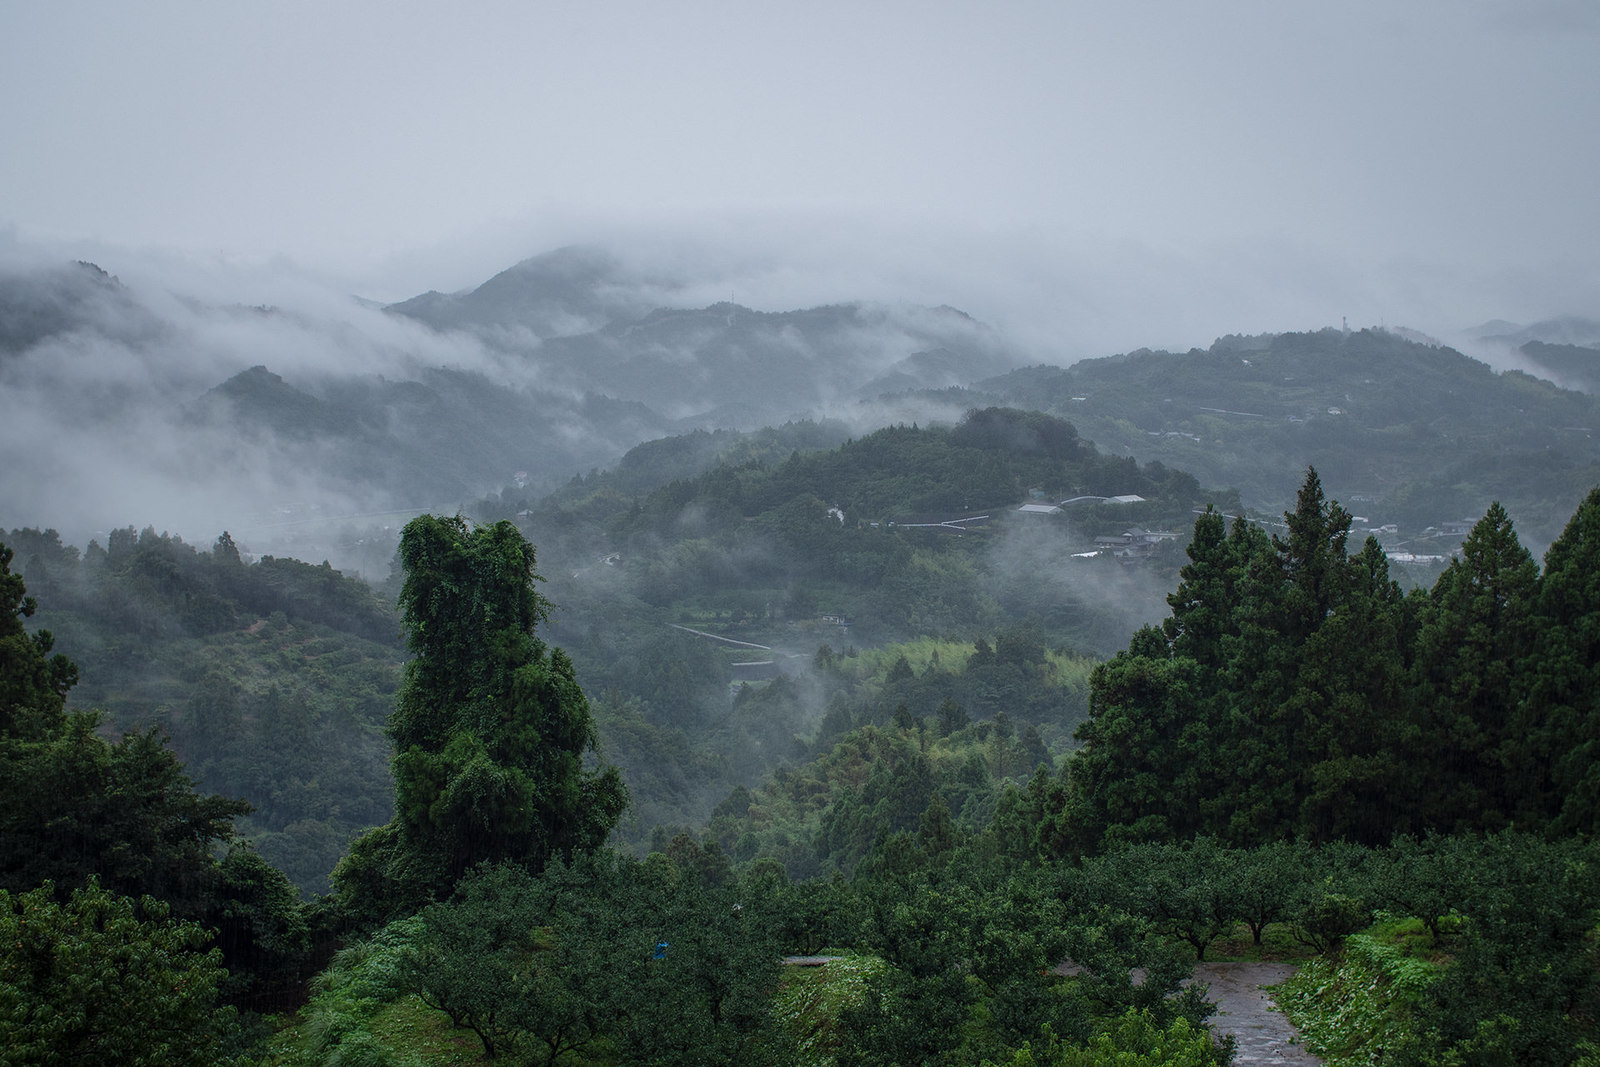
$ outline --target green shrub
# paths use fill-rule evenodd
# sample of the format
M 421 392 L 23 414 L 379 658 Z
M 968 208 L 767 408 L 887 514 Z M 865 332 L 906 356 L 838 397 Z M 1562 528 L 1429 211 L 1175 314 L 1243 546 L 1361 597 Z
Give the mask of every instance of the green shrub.
M 1415 1009 L 1438 974 L 1437 966 L 1365 935 L 1352 935 L 1345 940 L 1342 952 L 1321 957 L 1306 964 L 1282 987 L 1276 1000 L 1303 1034 L 1307 1048 L 1326 1058 L 1328 1067 L 1372 1063 L 1383 1049 L 1397 1048 L 1411 1038 L 1415 1027 Z
M 1232 1058 L 1232 1039 L 1219 1046 L 1205 1028 L 1192 1026 L 1186 1018 L 1179 1016 L 1163 1030 L 1147 1011 L 1130 1009 L 1111 1030 L 1099 1033 L 1087 1047 L 1064 1046 L 1047 1027 L 1045 1040 L 1038 1050 L 1027 1044 L 1002 1065 L 985 1060 L 984 1067 L 1224 1067 Z

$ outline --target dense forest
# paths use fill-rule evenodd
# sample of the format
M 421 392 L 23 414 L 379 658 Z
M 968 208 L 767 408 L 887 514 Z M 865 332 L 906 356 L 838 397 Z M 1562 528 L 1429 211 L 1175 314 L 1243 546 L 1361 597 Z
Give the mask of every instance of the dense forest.
M 1016 412 L 978 412 L 956 428 L 891 428 L 834 448 L 831 428 L 798 424 L 754 435 L 696 433 L 640 447 L 615 470 L 582 478 L 547 499 L 490 501 L 484 514 L 511 518 L 539 548 L 552 642 L 569 652 L 591 697 L 603 752 L 625 772 L 634 796 L 618 840 L 638 852 L 662 833 L 703 826 L 734 787 L 757 788 L 774 769 L 802 764 L 849 725 L 886 724 L 899 702 L 923 717 L 949 697 L 977 722 L 1004 712 L 1021 741 L 1032 727 L 1058 755 L 1086 711 L 1088 656 L 1112 652 L 1156 609 L 1182 555 L 1176 537 L 1135 567 L 1110 558 L 1073 559 L 1099 535 L 1143 523 L 1181 531 L 1206 495 L 1186 475 L 1101 454 L 1058 419 Z M 245 554 L 226 533 L 207 549 L 153 529 L 123 528 L 79 551 L 50 530 L 15 529 L 6 537 L 42 606 L 40 618 L 84 670 L 75 698 L 120 730 L 160 727 L 201 788 L 250 800 L 239 830 L 308 895 L 328 892 L 328 875 L 355 834 L 393 814 L 384 723 L 393 707 L 404 653 L 395 606 L 400 570 L 377 591 L 326 566 Z M 1085 501 L 1063 516 L 1015 516 L 1013 508 L 1034 489 L 1141 493 L 1145 502 L 1116 505 Z M 960 497 L 991 520 L 958 530 L 891 524 L 930 517 L 921 508 Z M 881 697 L 902 651 L 925 679 Z M 999 653 L 999 663 L 970 662 L 980 640 Z M 1008 762 L 997 780 L 1032 769 Z M 997 481 L 974 482 L 973 464 Z M 744 641 L 744 648 L 688 631 Z M 860 501 L 878 501 L 871 520 Z
M 1203 986 L 1183 985 L 1195 962 L 1220 955 L 1305 962 L 1281 998 L 1327 1054 L 1383 1064 L 1591 1062 L 1597 1054 L 1596 879 L 1600 489 L 1587 496 L 1540 564 L 1520 543 L 1507 510 L 1491 506 L 1432 584 L 1402 591 L 1377 540 L 1351 545 L 1352 518 L 1310 470 L 1280 527 L 1225 516 L 1188 475 L 1101 455 L 1056 418 L 989 410 L 950 428 L 898 428 L 846 443 L 626 484 L 597 474 L 532 507 L 504 496 L 484 522 L 424 515 L 406 526 L 382 594 L 325 566 L 244 556 L 226 533 L 206 552 L 154 531 L 124 530 L 80 553 L 47 531 L 12 531 L 0 560 L 7 614 L 0 622 L 0 1021 L 17 1062 L 460 1063 L 1223 1064 Z M 1139 561 L 1072 558 L 1124 524 L 1170 522 L 1199 508 L 1192 532 Z M 1093 609 L 1090 588 L 1165 582 L 1166 616 L 1139 629 Z M 1015 516 L 1036 489 L 1047 499 L 1139 495 L 1137 519 L 1102 501 L 1077 514 Z M 1013 513 L 954 531 L 923 526 L 1004 508 Z M 1043 559 L 1074 577 L 1024 581 Z M 339 866 L 314 872 L 331 841 Z
M 62 543 L 54 531 L 14 530 L 7 537 L 19 570 L 44 606 L 40 619 L 83 670 L 74 698 L 80 706 L 100 709 L 115 732 L 162 730 L 201 789 L 248 798 L 251 809 L 236 825 L 264 856 L 308 893 L 327 892 L 327 876 L 356 830 L 385 821 L 393 811 L 384 724 L 393 708 L 403 653 L 392 602 L 366 584 L 329 568 L 267 556 L 247 563 L 226 532 L 206 552 L 169 535 L 129 528 L 111 531 L 104 547 L 94 541 L 85 552 Z

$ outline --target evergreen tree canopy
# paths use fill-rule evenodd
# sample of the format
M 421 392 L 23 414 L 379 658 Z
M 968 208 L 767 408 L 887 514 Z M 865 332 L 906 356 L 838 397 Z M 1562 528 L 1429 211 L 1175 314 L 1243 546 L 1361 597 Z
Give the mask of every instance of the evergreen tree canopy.
M 1600 491 L 1599 487 L 1589 494 L 1546 555 L 1544 575 L 1538 589 L 1541 652 L 1531 683 L 1527 721 L 1516 736 L 1535 738 L 1536 758 L 1549 762 L 1552 780 L 1551 803 L 1558 804 L 1561 828 L 1593 835 L 1600 827 Z
M 78 673 L 64 656 L 52 655 L 49 634 L 27 635 L 20 620 L 35 608 L 19 577 L 8 572 L 13 551 L 0 544 L 0 586 L 11 610 L 0 623 L 0 692 L 5 713 L 0 741 L 0 897 L 10 900 L 14 915 L 0 907 L 6 921 L 47 913 L 62 926 L 48 941 L 59 962 L 67 951 L 125 953 L 147 962 L 158 951 L 186 951 L 214 942 L 228 971 L 195 987 L 179 1012 L 201 1027 L 217 992 L 242 1004 L 292 994 L 307 947 L 306 923 L 288 879 L 236 840 L 233 820 L 251 810 L 246 802 L 199 792 L 157 728 L 131 731 L 112 743 L 100 736 L 101 714 L 65 709 L 65 695 Z M 31 1022 L 50 1017 L 28 998 L 45 994 L 44 971 L 29 971 L 40 984 L 14 983 L 4 992 Z M 99 1049 L 102 1030 L 41 1023 L 58 1040 L 80 1049 Z M 173 926 L 132 918 L 133 897 L 149 915 L 170 913 L 186 923 L 180 936 L 168 939 Z M 157 1041 L 162 1051 L 147 1062 L 190 1062 Z M 88 982 L 119 980 L 110 970 Z M 171 972 L 163 969 L 153 982 L 167 981 Z M 23 940 L 7 946 L 31 952 Z M 216 969 L 209 955 L 202 970 Z M 95 927 L 81 937 L 80 924 Z M 80 983 L 70 995 L 92 987 Z
M 446 892 L 478 862 L 514 861 L 538 872 L 548 860 L 600 847 L 628 801 L 616 768 L 591 769 L 584 763 L 596 740 L 588 703 L 565 652 L 547 647 L 533 632 L 547 616 L 547 604 L 535 589 L 535 550 L 509 521 L 474 528 L 460 517 L 421 516 L 406 526 L 399 547 L 406 578 L 399 602 L 412 655 L 389 728 L 395 746 L 396 820 L 358 842 L 336 876 L 351 903 L 389 915 Z
M 1057 847 L 1102 848 L 1121 840 L 1179 840 L 1205 833 L 1244 846 L 1290 838 L 1382 844 L 1398 833 L 1496 830 L 1511 825 L 1592 832 L 1600 806 L 1600 726 L 1594 694 L 1600 690 L 1600 489 L 1590 495 L 1548 555 L 1543 577 L 1498 503 L 1490 507 L 1431 591 L 1402 596 L 1375 539 L 1348 554 L 1349 513 L 1324 497 L 1317 473 L 1309 470 L 1285 534 L 1270 537 L 1240 520 L 1225 538 L 1222 517 L 1210 511 L 1200 516 L 1167 621 L 1139 632 L 1126 650 L 1095 670 L 1090 710 L 1055 822 Z
M 27 595 L 22 577 L 10 571 L 13 549 L 0 543 L 0 735 L 36 739 L 60 725 L 66 694 L 77 680 L 77 667 L 61 654 L 50 655 L 54 641 L 49 631 L 41 630 L 31 635 L 26 632 L 22 620 L 33 615 L 38 607 L 34 597 Z
M 56 900 L 56 887 L 48 882 L 32 892 L 14 894 L 0 888 L 0 1039 L 6 1064 L 55 1064 L 86 1063 L 207 1067 L 229 1061 L 223 1051 L 236 1026 L 232 1010 L 216 1006 L 218 991 L 226 976 L 219 951 L 206 948 L 207 934 L 198 924 L 171 919 L 166 906 L 147 896 L 140 902 L 113 894 L 93 879 L 64 902 Z

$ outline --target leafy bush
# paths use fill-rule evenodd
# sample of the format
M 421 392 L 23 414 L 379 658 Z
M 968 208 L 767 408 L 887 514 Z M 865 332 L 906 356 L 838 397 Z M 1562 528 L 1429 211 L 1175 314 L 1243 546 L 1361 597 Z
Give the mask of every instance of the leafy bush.
M 1327 1058 L 1329 1067 L 1373 1063 L 1383 1050 L 1396 1048 L 1408 1041 L 1414 1031 L 1416 1010 L 1425 993 L 1438 976 L 1437 966 L 1360 933 L 1346 939 L 1342 953 L 1320 957 L 1303 966 L 1281 989 L 1276 1000 L 1305 1037 L 1307 1048 Z
M 1163 1029 L 1146 1010 L 1130 1010 L 1113 1028 L 1100 1034 L 1086 1047 L 1065 1046 L 1047 1029 L 1043 1047 L 1037 1050 L 1026 1044 L 1001 1066 L 986 1060 L 983 1067 L 1221 1067 L 1232 1060 L 1232 1043 L 1217 1044 L 1206 1029 L 1194 1026 L 1181 1015 Z
M 219 950 L 205 950 L 207 935 L 197 923 L 172 921 L 166 906 L 147 896 L 141 902 L 107 891 L 92 877 L 86 887 L 74 891 L 64 905 L 54 899 L 55 887 L 49 881 L 35 891 L 14 895 L 0 888 L 0 1035 L 6 1064 L 106 1063 L 205 1067 L 225 1061 L 223 1050 L 237 1027 L 232 1009 L 218 1008 L 218 990 L 225 975 Z
M 371 937 L 337 953 L 329 967 L 312 982 L 312 997 L 302 1014 L 301 1025 L 282 1031 L 278 1041 L 279 1062 L 295 1067 L 341 1063 L 350 1067 L 374 1067 L 415 1063 L 417 1058 L 394 1051 L 372 1031 L 375 1018 L 404 994 L 403 971 L 406 950 L 418 932 L 418 918 L 395 921 Z

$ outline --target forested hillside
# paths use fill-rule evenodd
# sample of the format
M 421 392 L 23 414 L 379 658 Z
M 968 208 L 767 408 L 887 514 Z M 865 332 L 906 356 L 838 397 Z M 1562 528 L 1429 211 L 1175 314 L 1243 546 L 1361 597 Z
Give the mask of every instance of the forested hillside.
M 1145 350 L 1058 367 L 1040 366 L 985 381 L 974 386 L 974 403 L 1001 402 L 1036 408 L 1064 417 L 1104 447 L 1191 471 L 1204 484 L 1237 487 L 1248 505 L 1275 511 L 1290 500 L 1306 467 L 1313 464 L 1357 512 L 1417 529 L 1480 514 L 1496 499 L 1512 510 L 1540 545 L 1555 538 L 1574 501 L 1600 479 L 1600 416 L 1594 396 L 1568 391 L 1520 372 L 1499 373 L 1459 352 L 1384 330 L 1326 331 L 1223 337 L 1206 349 L 1179 353 Z
M 249 806 L 234 799 L 199 794 L 156 728 L 128 732 L 112 743 L 99 735 L 100 714 L 69 709 L 66 700 L 79 676 L 78 667 L 57 651 L 48 629 L 28 633 L 22 622 L 36 613 L 38 600 L 10 568 L 14 550 L 0 544 L 0 889 L 0 1018 L 8 1062 L 45 1064 L 79 1057 L 100 1062 L 214 1063 L 230 1058 L 244 1046 L 236 1008 L 256 1013 L 296 1002 L 312 946 L 307 918 L 289 881 L 237 835 L 232 823 Z
M 1010 654 L 1010 635 L 1032 626 L 1031 650 L 1015 661 L 1110 651 L 1157 613 L 1193 509 L 1218 498 L 1179 472 L 1103 455 L 1059 420 L 1011 411 L 977 412 L 955 428 L 895 427 L 831 448 L 750 459 L 638 492 L 644 462 L 575 483 L 542 502 L 503 499 L 494 504 L 538 544 L 553 614 L 551 634 L 572 656 L 595 699 L 603 749 L 638 784 L 630 839 L 647 841 L 651 824 L 701 825 L 733 786 L 755 787 L 772 768 L 806 758 L 829 714 L 884 724 L 902 700 L 921 718 L 951 696 L 976 720 L 1007 712 L 1019 731 L 1034 723 L 1059 750 L 1067 745 L 1082 698 L 1060 700 L 1044 672 L 996 681 L 958 680 L 979 639 Z M 864 677 L 830 671 L 827 657 L 926 637 L 960 646 L 933 670 L 957 689 L 888 696 L 881 667 Z M 1095 537 L 1140 525 L 1163 526 L 1175 535 L 1144 561 L 1074 557 L 1096 550 Z M 1056 500 L 1077 496 L 1140 495 L 1143 503 L 1081 502 L 1059 516 L 1016 513 L 1033 489 Z M 781 674 L 781 685 L 729 695 L 729 687 L 768 679 Z
M 623 839 L 641 849 L 663 828 L 700 827 L 734 787 L 757 787 L 773 768 L 798 765 L 845 724 L 886 723 L 900 702 L 921 719 L 951 698 L 975 721 L 1007 715 L 1019 737 L 1031 727 L 1059 753 L 1083 714 L 1082 673 L 1071 656 L 1112 650 L 1154 613 L 1180 553 L 1175 539 L 1135 567 L 1108 558 L 1074 559 L 1100 535 L 1143 523 L 1183 532 L 1191 509 L 1216 498 L 1179 472 L 1103 455 L 1055 418 L 999 410 L 976 413 L 955 428 L 891 428 L 830 448 L 835 428 L 801 423 L 754 435 L 698 433 L 639 447 L 616 470 L 578 479 L 546 499 L 501 498 L 484 509 L 511 516 L 539 547 L 554 640 L 569 650 L 593 699 L 602 748 L 635 785 Z M 254 808 L 237 825 L 307 893 L 326 892 L 328 874 L 356 832 L 390 818 L 385 724 L 399 680 L 399 624 L 388 596 L 331 569 L 268 556 L 247 562 L 226 533 L 206 551 L 167 534 L 123 528 L 80 552 L 51 531 L 13 530 L 18 569 L 43 594 L 41 618 L 83 665 L 82 706 L 104 708 L 117 729 L 159 725 L 202 788 L 247 799 Z M 945 642 L 944 663 L 918 663 L 915 687 L 888 678 L 895 657 L 857 656 L 856 650 L 929 637 Z M 1054 498 L 1140 494 L 1138 504 L 1077 503 L 1067 515 L 1016 515 L 1032 491 Z M 963 671 L 977 641 L 999 651 L 999 663 Z M 919 524 L 987 515 L 959 528 Z
M 541 636 L 550 609 L 532 581 L 533 549 L 512 526 L 425 518 L 408 526 L 401 553 L 412 664 L 388 732 L 398 746 L 395 819 L 364 837 L 337 871 L 334 896 L 306 908 L 254 852 L 234 842 L 219 863 L 205 842 L 229 842 L 241 804 L 195 795 L 154 733 L 101 741 L 90 717 L 62 709 L 79 670 L 20 624 L 39 610 L 9 569 L 3 752 L 14 782 L 82 781 L 77 790 L 7 790 L 2 818 L 0 998 L 27 1048 L 134 1048 L 165 1039 L 168 1062 L 218 1062 L 242 1053 L 285 1064 L 446 1054 L 463 1063 L 506 1056 L 640 1063 L 1222 1063 L 1229 1053 L 1207 1035 L 1204 987 L 1179 988 L 1194 962 L 1219 955 L 1311 960 L 1285 998 L 1319 1047 L 1383 1064 L 1584 1062 L 1600 997 L 1591 939 L 1600 910 L 1593 865 L 1596 626 L 1600 489 L 1584 501 L 1539 568 L 1499 507 L 1490 509 L 1433 587 L 1401 595 L 1373 541 L 1352 552 L 1348 516 L 1311 472 L 1280 536 L 1207 510 L 1197 522 L 1168 616 L 1099 667 L 1048 645 L 1037 626 L 1010 625 L 989 637 L 913 641 L 879 651 L 819 647 L 808 666 L 827 710 L 808 741 L 788 733 L 791 764 L 757 785 L 732 788 L 702 830 L 662 831 L 642 861 L 600 849 L 618 806 L 574 799 L 618 795 L 612 771 L 577 758 L 606 726 L 605 695 L 590 708 L 581 667 Z M 141 1027 L 90 1001 L 112 1037 L 49 1027 L 39 1008 L 66 996 L 53 962 L 125 952 L 182 975 L 182 996 L 150 996 Z M 257 576 L 220 541 L 209 554 L 124 531 L 117 547 L 181 561 L 166 582 L 197 628 L 228 624 L 195 575 L 231 573 L 245 591 Z M 800 679 L 744 685 L 727 705 L 751 737 L 801 703 Z M 254 1012 L 324 965 L 300 1016 L 274 1024 Z M 63 575 L 109 567 L 113 552 L 75 554 L 30 534 Z M 357 626 L 365 601 L 322 573 L 334 620 Z M 820 973 L 778 966 L 781 954 L 829 951 Z M 1058 746 L 1075 723 L 1082 747 L 1065 757 Z M 322 572 L 297 565 L 288 586 Z M 194 825 L 173 839 L 156 826 Z
M 16 554 L 16 567 L 45 606 L 38 619 L 79 664 L 83 679 L 72 696 L 78 707 L 102 709 L 114 731 L 162 730 L 201 789 L 248 799 L 250 811 L 235 820 L 240 833 L 307 892 L 327 892 L 327 876 L 357 830 L 385 821 L 392 812 L 384 725 L 393 708 L 402 655 L 393 607 L 370 587 L 327 567 L 267 556 L 247 564 L 226 532 L 206 552 L 152 529 L 129 529 L 113 530 L 104 546 L 92 541 L 86 552 L 62 543 L 54 531 L 13 530 L 5 538 Z
M 1488 1056 L 1565 1065 L 1592 1038 L 1594 889 L 1596 686 L 1600 490 L 1586 498 L 1540 566 L 1495 504 L 1434 582 L 1402 591 L 1377 540 L 1354 544 L 1353 518 L 1311 471 L 1281 524 L 1226 517 L 1191 475 L 1103 454 L 1059 418 L 987 408 L 950 427 L 893 427 L 829 448 L 828 429 L 801 423 L 754 437 L 702 434 L 660 443 L 538 501 L 501 494 L 498 523 L 423 518 L 408 525 L 386 593 L 323 566 L 245 554 L 227 533 L 203 551 L 169 535 L 124 528 L 79 552 L 50 531 L 12 530 L 16 569 L 5 760 L 15 772 L 3 812 L 4 921 L 41 916 L 6 964 L 5 995 L 26 1010 L 61 994 L 19 961 L 155 947 L 194 994 L 157 1005 L 202 1061 L 246 1050 L 284 1064 L 448 1046 L 477 1055 L 656 1062 L 792 1062 L 804 1047 L 826 1064 L 1079 1062 L 1074 1055 L 1139 1055 L 1151 1063 L 1215 1061 L 1202 990 L 1177 991 L 1194 958 L 1315 956 L 1292 1002 L 1323 1048 L 1354 1042 L 1385 1064 Z M 1382 1054 L 1324 1015 L 1346 995 L 1388 1036 Z M 1137 555 L 1114 555 L 1103 539 L 1134 526 L 1171 533 Z M 815 980 L 777 968 L 779 955 L 827 950 L 837 957 Z M 118 946 L 74 947 L 76 922 L 111 915 Z M 308 994 L 302 1029 L 259 1014 Z
M 1117 646 L 1118 610 L 1086 582 L 1076 597 L 1066 576 L 1072 552 L 1093 551 L 1095 536 L 1141 524 L 1186 527 L 1192 509 L 1211 503 L 1234 507 L 1232 495 L 1205 490 L 1185 472 L 1102 454 L 1059 419 L 998 409 L 973 413 L 956 427 L 891 427 L 829 450 L 797 451 L 777 463 L 754 459 L 662 485 L 647 493 L 630 491 L 612 474 L 584 480 L 541 502 L 504 498 L 490 508 L 514 516 L 545 553 L 554 583 L 566 572 L 623 584 L 621 590 L 652 606 L 797 621 L 820 613 L 847 617 L 867 644 L 928 634 L 976 634 L 997 625 L 996 606 L 1037 595 L 1024 584 L 1052 585 L 1050 630 L 1093 649 Z M 1138 495 L 1138 503 L 1108 503 L 1086 498 L 1060 516 L 1018 515 L 1032 495 L 1044 500 Z M 1017 574 L 1018 563 L 1034 551 L 1052 558 L 1052 573 Z M 1044 607 L 1011 613 L 1031 618 Z M 555 586 L 558 605 L 568 593 Z M 569 592 L 581 596 L 581 578 Z

